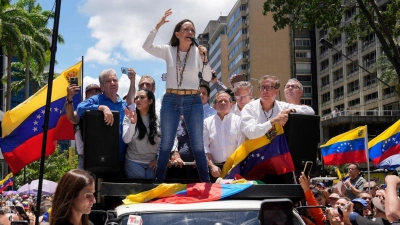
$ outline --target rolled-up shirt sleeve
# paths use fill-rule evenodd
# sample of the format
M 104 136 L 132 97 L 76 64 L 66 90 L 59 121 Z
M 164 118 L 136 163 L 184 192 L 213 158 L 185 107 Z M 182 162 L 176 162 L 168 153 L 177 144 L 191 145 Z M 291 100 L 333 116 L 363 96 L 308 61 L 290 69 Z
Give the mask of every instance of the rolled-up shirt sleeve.
M 254 139 L 258 138 L 262 136 L 269 130 L 272 128 L 270 121 L 262 122 L 264 123 L 259 123 L 256 119 L 260 117 L 256 114 L 259 112 L 259 109 L 250 104 L 248 104 L 242 109 L 241 114 L 241 128 L 245 136 L 249 139 Z
M 98 96 L 94 96 L 94 97 L 92 97 L 83 101 L 84 102 L 79 103 L 76 110 L 79 117 L 82 118 L 84 115 L 85 111 L 90 110 L 98 110 L 99 106 L 98 100 L 99 99 L 95 98 L 93 98 Z

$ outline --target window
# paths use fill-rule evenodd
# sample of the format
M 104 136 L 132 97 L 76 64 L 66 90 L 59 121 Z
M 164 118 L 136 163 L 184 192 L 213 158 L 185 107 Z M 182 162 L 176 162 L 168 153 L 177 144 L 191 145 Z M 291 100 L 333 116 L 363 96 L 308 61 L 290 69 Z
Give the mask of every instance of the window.
M 330 92 L 328 92 L 322 95 L 322 103 L 326 103 L 326 102 L 330 101 Z
M 351 93 L 359 90 L 359 80 L 356 80 L 350 83 L 349 82 L 347 86 L 348 90 L 348 93 Z
M 334 81 L 338 81 L 343 78 L 343 70 L 341 69 L 339 69 L 337 70 L 332 73 L 333 77 L 333 81 L 336 82 Z
M 320 55 L 321 55 L 325 54 L 328 50 L 329 49 L 325 46 L 324 45 L 320 46 Z
M 332 57 L 333 64 L 337 64 L 338 62 L 342 60 L 342 56 L 341 52 L 334 54 Z
M 323 87 L 327 85 L 329 85 L 329 76 L 325 76 L 321 78 L 321 86 Z
M 364 67 L 368 68 L 374 65 L 376 61 L 376 52 L 374 51 L 369 54 L 363 57 L 363 63 Z
M 375 73 L 366 75 L 365 77 L 364 75 L 364 87 L 368 87 L 375 84 L 376 82 L 376 71 Z
M 312 99 L 302 99 L 301 98 L 300 103 L 305 105 L 312 106 Z
M 354 73 L 358 71 L 358 60 L 356 61 L 353 63 L 353 62 L 347 65 L 347 75 Z
M 295 40 L 295 46 L 310 46 L 311 44 L 310 45 L 310 40 L 308 39 L 299 39 Z
M 309 63 L 296 63 L 296 73 L 311 73 L 311 64 Z
M 334 89 L 334 98 L 336 99 L 338 98 L 343 97 L 344 93 L 344 89 L 342 85 L 341 87 Z
M 358 44 L 357 42 L 352 45 L 347 47 L 346 46 L 346 50 L 347 56 L 353 55 L 352 54 L 357 52 L 358 50 Z
M 308 81 L 312 81 L 312 76 L 310 75 L 297 75 L 296 78 L 298 80 L 301 82 Z
M 312 88 L 310 87 L 303 87 L 303 93 L 306 94 L 311 94 L 312 92 Z
M 348 102 L 348 106 L 351 107 L 355 107 L 359 105 L 360 103 L 360 99 L 358 98 L 353 100 L 352 100 Z
M 325 60 L 320 63 L 320 68 L 321 66 L 320 71 L 326 70 L 324 69 L 328 69 L 329 65 L 329 63 L 328 59 L 326 60 Z
M 311 52 L 307 52 L 307 51 L 305 52 L 296 52 L 295 55 L 296 58 L 311 58 Z
M 370 102 L 372 102 L 378 99 L 378 92 L 374 92 L 374 93 L 369 94 L 364 97 L 365 102 L 366 104 Z

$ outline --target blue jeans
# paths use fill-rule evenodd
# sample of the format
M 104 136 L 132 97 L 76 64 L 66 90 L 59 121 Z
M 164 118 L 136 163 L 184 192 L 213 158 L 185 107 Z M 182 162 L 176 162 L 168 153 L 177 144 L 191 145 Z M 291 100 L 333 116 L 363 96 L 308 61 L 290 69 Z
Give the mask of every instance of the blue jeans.
M 149 164 L 135 162 L 127 159 L 125 159 L 125 169 L 126 177 L 130 179 L 154 179 L 155 175 L 154 170 L 153 171 L 150 167 L 149 169 Z
M 165 177 L 168 163 L 176 134 L 181 115 L 183 115 L 187 129 L 194 157 L 201 182 L 210 182 L 208 167 L 206 157 L 204 150 L 203 135 L 203 108 L 200 96 L 198 95 L 179 95 L 167 93 L 163 97 L 160 115 L 161 115 L 161 135 L 162 135 L 159 155 L 157 165 L 156 176 L 155 183 L 162 183 Z

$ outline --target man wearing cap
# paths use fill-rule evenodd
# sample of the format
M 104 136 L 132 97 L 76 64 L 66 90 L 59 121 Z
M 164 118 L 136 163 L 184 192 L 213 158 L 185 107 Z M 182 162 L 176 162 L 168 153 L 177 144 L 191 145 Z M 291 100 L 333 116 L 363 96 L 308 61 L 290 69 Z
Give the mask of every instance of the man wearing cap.
M 379 198 L 376 197 L 372 199 L 373 210 L 374 212 L 374 217 L 371 219 L 364 217 L 355 212 L 350 213 L 349 217 L 350 219 L 351 224 L 356 225 L 387 225 L 391 224 L 387 219 L 385 212 L 385 208 Z
M 352 201 L 354 205 L 353 207 L 353 211 L 357 213 L 362 216 L 367 216 L 368 214 L 368 203 L 363 199 L 359 198 L 356 198 L 352 200 Z
M 67 103 L 65 108 L 66 112 L 66 115 L 69 121 L 73 124 L 74 124 L 75 138 L 78 155 L 78 168 L 80 169 L 84 169 L 83 162 L 83 157 L 84 149 L 83 151 L 84 146 L 82 132 L 81 133 L 81 128 L 83 124 L 83 120 L 81 120 L 77 113 L 73 108 L 73 104 L 68 104 L 70 102 L 72 103 L 73 95 L 74 95 L 79 91 L 80 87 L 74 84 L 70 84 L 67 89 Z M 101 89 L 99 85 L 93 83 L 88 85 L 85 89 L 85 99 L 87 99 L 95 95 L 97 95 L 101 93 Z
M 332 193 L 329 197 L 329 201 L 331 206 L 333 207 L 335 206 L 337 201 L 339 200 L 340 196 L 336 193 Z

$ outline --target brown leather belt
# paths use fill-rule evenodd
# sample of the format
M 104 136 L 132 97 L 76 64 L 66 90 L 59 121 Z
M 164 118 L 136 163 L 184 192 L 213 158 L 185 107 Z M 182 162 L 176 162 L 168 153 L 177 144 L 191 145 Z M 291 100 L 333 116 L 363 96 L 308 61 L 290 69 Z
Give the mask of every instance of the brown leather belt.
M 180 95 L 194 95 L 198 93 L 198 90 L 188 89 L 166 89 L 166 93 L 168 93 Z

